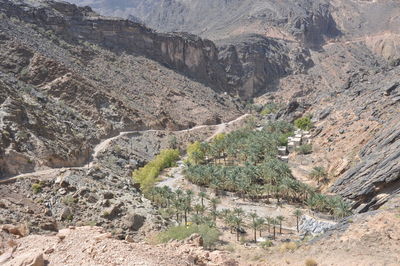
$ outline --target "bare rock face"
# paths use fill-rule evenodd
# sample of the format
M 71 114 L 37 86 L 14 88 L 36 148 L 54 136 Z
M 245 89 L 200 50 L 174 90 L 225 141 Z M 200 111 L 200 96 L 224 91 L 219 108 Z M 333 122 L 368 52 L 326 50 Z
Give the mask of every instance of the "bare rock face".
M 319 45 L 325 36 L 331 37 L 338 34 L 335 23 L 330 12 L 330 7 L 327 1 L 315 1 L 303 0 L 295 3 L 291 1 L 261 1 L 250 0 L 240 1 L 206 0 L 178 1 L 155 0 L 149 1 L 137 0 L 122 4 L 118 4 L 113 0 L 104 1 L 90 0 L 85 3 L 93 7 L 98 11 L 103 14 L 127 17 L 131 15 L 139 19 L 149 26 L 164 31 L 184 31 L 193 33 L 213 40 L 226 38 L 245 33 L 255 33 L 273 37 L 277 37 L 279 28 L 284 30 L 289 34 L 311 46 Z M 69 1 L 80 5 L 80 1 L 70 0 Z M 286 35 L 282 31 L 281 36 Z
M 219 60 L 224 67 L 227 74 L 227 81 L 232 90 L 242 98 L 247 99 L 269 91 L 273 91 L 277 88 L 280 78 L 293 74 L 305 73 L 313 64 L 308 50 L 296 45 L 258 35 L 242 35 L 231 38 L 217 41 L 219 49 Z
M 393 124 L 385 128 L 360 151 L 361 161 L 334 184 L 332 191 L 337 193 L 354 201 L 354 208 L 359 212 L 378 208 L 392 196 L 400 192 L 400 123 L 397 121 L 393 121 Z

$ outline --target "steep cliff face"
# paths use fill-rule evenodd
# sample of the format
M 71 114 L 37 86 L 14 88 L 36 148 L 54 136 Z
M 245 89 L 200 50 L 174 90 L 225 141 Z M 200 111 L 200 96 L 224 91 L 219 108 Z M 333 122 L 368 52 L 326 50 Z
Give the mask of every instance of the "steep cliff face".
M 260 35 L 260 38 L 272 38 L 286 41 L 286 45 L 293 49 L 293 43 L 298 43 L 297 49 L 309 48 L 323 52 L 323 44 L 328 43 L 344 42 L 351 43 L 363 42 L 367 45 L 367 49 L 384 58 L 392 65 L 398 65 L 400 61 L 399 47 L 400 23 L 398 16 L 400 9 L 398 1 L 392 0 L 379 1 L 337 0 L 332 1 L 320 0 L 283 1 L 271 0 L 266 1 L 246 0 L 242 1 L 206 0 L 202 1 L 196 0 L 187 1 L 175 0 L 154 0 L 148 1 L 138 0 L 126 1 L 108 0 L 104 1 L 92 0 L 82 1 L 69 0 L 81 5 L 85 4 L 90 5 L 103 14 L 137 18 L 148 26 L 164 32 L 171 31 L 186 31 L 216 41 L 222 50 L 222 63 L 227 61 L 226 49 L 229 45 L 226 40 L 242 39 L 245 35 L 249 36 Z M 259 71 L 253 71 L 250 76 L 257 76 L 257 80 L 248 77 L 248 73 L 242 72 L 238 83 L 237 72 L 233 74 L 230 66 L 224 65 L 225 70 L 228 66 L 228 84 L 243 84 L 234 90 L 242 95 L 254 95 L 254 92 L 259 93 L 277 89 L 279 80 L 288 75 L 277 74 L 278 69 L 273 72 L 265 71 L 261 76 Z M 246 42 L 241 42 L 241 46 L 248 45 L 246 49 L 237 48 L 246 51 L 243 55 L 237 55 L 245 57 L 259 41 L 251 42 L 252 38 L 247 38 Z M 260 64 L 251 59 L 259 57 L 259 53 L 255 52 L 248 60 L 241 60 L 245 69 L 247 64 L 254 67 Z M 290 69 L 289 73 L 298 72 L 298 68 L 308 69 L 303 64 Z M 286 68 L 287 59 L 279 62 L 278 68 Z M 283 54 L 288 52 L 284 49 L 279 52 Z M 267 80 L 267 87 L 263 82 Z
M 221 63 L 225 68 L 228 84 L 234 88 L 236 92 L 241 98 L 248 99 L 264 93 L 268 91 L 275 91 L 278 87 L 279 79 L 292 74 L 306 73 L 309 68 L 313 65 L 309 51 L 295 44 L 291 44 L 283 41 L 264 37 L 259 35 L 244 35 L 228 39 L 221 40 L 217 42 L 219 49 L 219 59 Z
M 316 1 L 304 0 L 295 2 L 286 0 L 282 1 L 271 0 L 267 1 L 244 0 L 240 1 L 206 0 L 199 1 L 195 0 L 188 1 L 174 0 L 157 0 L 147 1 L 139 0 L 124 2 L 113 0 L 103 1 L 91 0 L 82 2 L 71 0 L 71 2 L 81 5 L 86 4 L 92 6 L 102 14 L 117 15 L 127 17 L 131 15 L 137 17 L 149 26 L 164 31 L 187 31 L 214 40 L 226 38 L 247 33 L 254 33 L 272 37 L 278 37 L 272 32 L 287 31 L 281 34 L 290 35 L 311 46 L 319 45 L 325 37 L 332 37 L 338 34 L 334 21 L 330 13 L 328 2 L 323 0 Z
M 123 19 L 113 19 L 101 17 L 95 13 L 89 8 L 79 8 L 71 4 L 59 2 L 46 2 L 46 7 L 33 7 L 22 4 L 18 5 L 14 4 L 9 1 L 4 1 L 1 8 L 10 16 L 16 16 L 28 22 L 37 24 L 44 28 L 54 30 L 55 34 L 60 36 L 66 40 L 73 41 L 83 40 L 87 42 L 92 42 L 113 50 L 139 54 L 146 56 L 203 82 L 211 84 L 215 87 L 222 89 L 225 82 L 222 68 L 218 63 L 218 53 L 216 48 L 211 41 L 203 40 L 195 36 L 187 34 L 158 34 L 147 28 L 139 24 Z

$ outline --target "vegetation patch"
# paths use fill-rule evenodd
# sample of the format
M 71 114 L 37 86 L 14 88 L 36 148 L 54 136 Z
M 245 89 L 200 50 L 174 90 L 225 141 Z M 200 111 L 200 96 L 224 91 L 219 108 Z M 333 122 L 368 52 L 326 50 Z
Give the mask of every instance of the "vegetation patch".
M 212 188 L 217 194 L 221 191 L 235 192 L 241 197 L 247 197 L 254 200 L 275 198 L 279 203 L 282 199 L 290 203 L 302 203 L 317 211 L 325 212 L 342 217 L 350 213 L 350 207 L 338 197 L 325 196 L 319 193 L 313 188 L 293 178 L 289 165 L 277 157 L 278 152 L 277 148 L 294 130 L 293 125 L 282 121 L 268 123 L 260 132 L 249 127 L 224 135 L 219 135 L 209 143 L 196 142 L 188 146 L 188 153 L 189 157 L 185 171 L 185 175 L 188 180 L 195 184 Z M 302 153 L 309 153 L 312 149 L 311 145 L 303 145 L 299 147 Z M 322 181 L 326 176 L 325 172 L 318 168 L 318 180 Z
M 306 155 L 307 154 L 311 154 L 312 152 L 312 145 L 310 144 L 303 144 L 296 148 L 296 151 L 297 153 Z
M 272 102 L 265 104 L 262 109 L 260 113 L 260 115 L 264 116 L 268 115 L 272 113 L 276 113 L 280 109 L 282 108 L 282 104 L 277 103 L 273 102 Z
M 295 120 L 295 122 L 294 123 L 296 127 L 303 130 L 310 130 L 313 126 L 313 124 L 311 120 L 311 116 L 307 116 L 300 118 Z
M 32 189 L 35 194 L 37 194 L 41 192 L 43 187 L 43 182 L 38 182 L 40 183 L 36 183 L 32 184 Z
M 174 227 L 170 227 L 167 231 L 163 232 L 158 235 L 158 241 L 161 243 L 166 243 L 172 240 L 181 240 L 185 239 L 189 237 L 195 233 L 200 234 L 203 239 L 203 244 L 205 248 L 211 248 L 215 246 L 219 239 L 220 233 L 217 228 L 208 226 L 208 225 L 203 224 L 201 225 L 179 226 Z
M 158 176 L 163 169 L 170 167 L 172 167 L 179 158 L 179 151 L 172 149 L 168 149 L 162 151 L 150 162 L 143 167 L 133 172 L 133 177 L 134 181 L 140 184 L 141 188 L 144 193 L 148 192 L 154 185 Z

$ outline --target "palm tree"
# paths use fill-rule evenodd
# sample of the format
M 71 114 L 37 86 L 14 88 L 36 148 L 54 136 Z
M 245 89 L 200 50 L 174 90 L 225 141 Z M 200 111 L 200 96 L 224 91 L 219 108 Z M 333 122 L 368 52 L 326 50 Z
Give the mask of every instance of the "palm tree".
M 243 219 L 239 216 L 235 216 L 232 218 L 232 222 L 236 229 L 237 241 L 239 241 L 240 230 L 243 223 Z
M 268 233 L 272 232 L 271 231 L 270 229 L 271 229 L 272 222 L 272 218 L 270 217 L 266 217 L 267 225 L 268 229 Z
M 176 220 L 179 225 L 181 219 L 180 219 L 179 215 L 182 208 L 181 206 L 182 204 L 180 200 L 176 200 L 173 202 L 174 210 L 175 208 Z
M 339 199 L 334 210 L 334 214 L 336 218 L 343 218 L 351 214 L 351 210 L 349 205 L 341 199 Z
M 257 230 L 259 230 L 260 228 L 260 235 L 261 237 L 261 228 L 264 223 L 264 219 L 260 218 L 256 217 L 258 218 L 256 218 L 252 221 L 251 226 L 253 228 L 254 232 L 254 241 L 256 244 L 257 240 Z
M 181 189 L 177 189 L 175 192 L 175 193 L 177 197 L 177 199 L 180 199 L 183 195 L 183 191 Z
M 213 178 L 215 179 L 212 179 L 210 186 L 210 189 L 211 187 L 214 191 L 214 193 L 217 197 L 218 194 L 218 190 L 219 191 L 222 184 L 221 180 L 217 178 Z
M 188 213 L 190 213 L 191 209 L 191 207 L 189 203 L 188 199 L 187 199 L 183 200 L 183 201 L 181 205 L 181 208 L 184 213 L 184 215 L 185 227 L 188 223 L 186 222 L 188 222 L 187 217 Z
M 254 212 L 253 212 L 249 214 L 250 218 L 251 218 L 253 223 L 254 223 L 256 218 L 258 218 L 258 215 Z
M 312 168 L 312 171 L 309 176 L 311 177 L 309 178 L 316 180 L 318 185 L 319 185 L 321 181 L 324 181 L 327 177 L 328 174 L 327 173 L 324 167 L 319 166 Z
M 278 223 L 276 219 L 275 218 L 271 218 L 271 221 L 270 221 L 273 227 L 273 238 L 275 241 L 276 237 L 276 226 Z
M 203 214 L 205 209 L 202 205 L 198 204 L 195 204 L 193 208 L 197 215 L 200 213 L 201 214 Z
M 204 199 L 207 199 L 207 194 L 204 192 L 199 192 L 198 195 L 200 198 L 201 200 L 201 204 L 204 208 Z
M 299 232 L 299 220 L 302 215 L 302 211 L 298 209 L 296 209 L 293 214 L 295 214 L 293 215 L 297 218 L 296 219 L 297 232 Z
M 230 210 L 228 209 L 223 209 L 220 211 L 220 215 L 225 218 L 230 214 Z
M 279 230 L 279 234 L 282 234 L 282 223 L 285 219 L 285 217 L 283 216 L 277 216 L 276 219 L 279 224 L 280 229 Z
M 232 232 L 235 226 L 234 224 L 234 220 L 235 216 L 233 214 L 229 213 L 227 214 L 229 215 L 226 215 L 224 220 L 227 225 L 229 225 L 230 229 L 230 232 L 232 233 L 234 232 Z
M 213 222 L 216 223 L 216 220 L 219 214 L 219 212 L 215 210 L 212 210 L 210 213 L 213 219 Z
M 210 201 L 212 209 L 212 210 L 216 211 L 217 210 L 217 206 L 220 202 L 220 199 L 215 197 L 210 200 Z
M 194 214 L 191 219 L 191 221 L 197 225 L 201 224 L 202 222 L 202 217 L 200 215 L 196 214 Z
M 233 210 L 233 214 L 236 216 L 240 217 L 244 214 L 244 210 L 241 208 L 234 208 Z
M 263 227 L 265 223 L 265 219 L 261 218 L 257 218 L 255 221 L 259 224 L 259 235 L 260 237 L 263 235 L 261 235 Z
M 191 209 L 191 204 L 194 193 L 192 190 L 188 189 L 187 191 L 186 189 L 186 195 L 189 206 Z

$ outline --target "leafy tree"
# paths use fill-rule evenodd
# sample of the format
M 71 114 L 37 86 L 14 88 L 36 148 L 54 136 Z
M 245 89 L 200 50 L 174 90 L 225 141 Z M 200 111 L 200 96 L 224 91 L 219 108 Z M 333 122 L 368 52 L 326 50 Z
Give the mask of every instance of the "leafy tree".
M 187 150 L 188 159 L 189 163 L 196 165 L 203 163 L 204 163 L 205 157 L 205 153 L 203 149 L 203 147 L 200 142 L 197 141 L 193 143 L 188 145 Z

